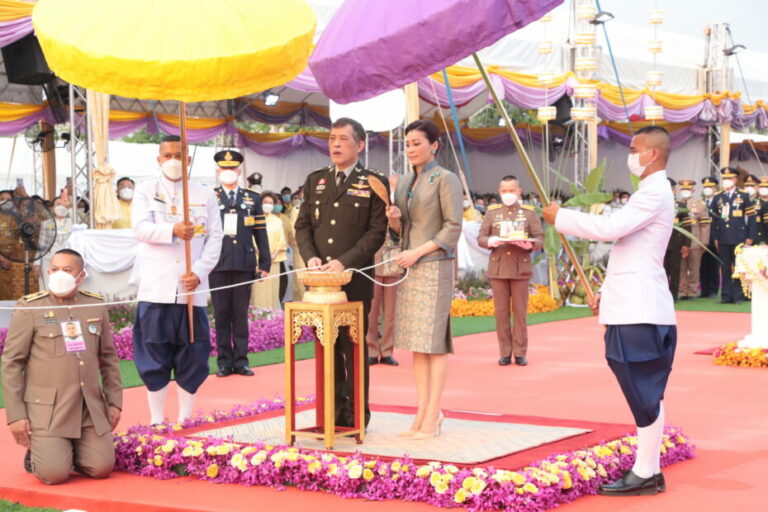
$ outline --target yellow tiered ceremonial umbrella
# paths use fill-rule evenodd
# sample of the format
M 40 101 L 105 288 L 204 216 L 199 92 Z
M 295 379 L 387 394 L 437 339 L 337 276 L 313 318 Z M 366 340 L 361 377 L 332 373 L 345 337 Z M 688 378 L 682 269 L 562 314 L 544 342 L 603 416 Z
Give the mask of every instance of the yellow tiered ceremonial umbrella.
M 184 221 L 189 222 L 189 211 L 186 142 L 186 102 L 229 99 L 268 89 L 291 80 L 306 68 L 312 45 L 316 22 L 314 11 L 302 0 L 132 0 L 125 2 L 98 0 L 39 0 L 33 10 L 33 25 L 49 67 L 59 77 L 73 84 L 99 92 L 132 98 L 180 101 L 180 127 L 183 152 Z M 188 240 L 185 245 L 187 272 L 191 272 L 191 249 Z M 192 325 L 192 295 L 189 299 L 190 343 L 194 340 Z

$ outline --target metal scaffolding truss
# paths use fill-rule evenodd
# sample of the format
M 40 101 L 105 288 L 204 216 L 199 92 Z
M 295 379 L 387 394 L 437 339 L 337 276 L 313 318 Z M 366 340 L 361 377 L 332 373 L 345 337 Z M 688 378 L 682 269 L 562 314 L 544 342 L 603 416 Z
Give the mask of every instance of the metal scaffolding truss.
M 87 91 L 81 88 L 70 84 L 68 88 L 69 94 L 68 104 L 69 108 L 69 126 L 70 130 L 69 149 L 71 161 L 71 175 L 69 180 L 71 184 L 72 206 L 72 217 L 73 223 L 86 223 L 90 226 L 94 225 L 93 217 L 94 212 L 89 195 L 93 189 L 92 176 L 93 163 L 95 159 L 89 126 L 90 119 L 87 107 Z M 87 216 L 78 218 L 78 206 L 82 198 L 89 202 L 89 212 Z

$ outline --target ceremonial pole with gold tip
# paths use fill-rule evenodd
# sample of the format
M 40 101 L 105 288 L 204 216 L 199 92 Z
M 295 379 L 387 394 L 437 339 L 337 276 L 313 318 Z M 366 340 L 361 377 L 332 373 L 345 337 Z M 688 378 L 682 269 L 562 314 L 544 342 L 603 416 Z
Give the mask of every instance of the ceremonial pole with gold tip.
M 182 157 L 182 179 L 184 224 L 190 223 L 189 198 L 188 156 L 186 121 L 186 102 L 180 100 L 179 107 L 180 133 Z M 187 296 L 187 304 L 189 335 L 189 342 L 194 344 L 194 293 Z M 191 240 L 184 240 L 186 273 L 189 276 L 192 272 Z
M 507 129 L 525 167 L 541 199 L 543 205 L 549 204 L 549 195 L 538 176 L 526 151 L 506 110 L 496 92 L 492 84 L 489 76 L 477 53 L 472 53 L 473 57 L 500 114 L 504 120 Z M 558 233 L 562 245 L 573 265 L 579 280 L 586 291 L 588 299 L 592 301 L 594 297 L 594 293 L 577 257 L 570 243 L 563 234 Z

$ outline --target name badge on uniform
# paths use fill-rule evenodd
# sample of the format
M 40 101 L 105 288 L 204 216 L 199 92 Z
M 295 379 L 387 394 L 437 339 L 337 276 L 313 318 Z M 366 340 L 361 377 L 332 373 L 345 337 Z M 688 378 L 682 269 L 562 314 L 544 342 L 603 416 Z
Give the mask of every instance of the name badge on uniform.
M 44 323 L 47 324 L 52 324 L 59 323 L 59 322 L 54 312 L 55 311 L 48 311 L 44 316 Z
M 251 216 L 247 216 L 245 217 L 244 218 L 244 226 L 247 227 L 251 227 L 255 225 L 256 223 L 255 217 Z
M 721 218 L 724 220 L 728 220 L 730 216 L 730 206 L 731 205 L 727 204 L 722 207 L 721 214 Z
M 60 323 L 65 344 L 66 352 L 77 352 L 85 350 L 85 341 L 82 334 L 82 330 L 79 321 L 66 321 Z
M 743 211 L 739 209 L 737 209 L 733 211 L 733 217 L 742 217 L 743 215 Z
M 166 220 L 170 222 L 177 222 L 181 221 L 183 217 L 177 205 L 173 204 L 169 204 L 166 208 Z
M 224 235 L 234 236 L 237 235 L 237 230 L 238 214 L 234 213 L 225 213 L 224 218 L 223 227 Z

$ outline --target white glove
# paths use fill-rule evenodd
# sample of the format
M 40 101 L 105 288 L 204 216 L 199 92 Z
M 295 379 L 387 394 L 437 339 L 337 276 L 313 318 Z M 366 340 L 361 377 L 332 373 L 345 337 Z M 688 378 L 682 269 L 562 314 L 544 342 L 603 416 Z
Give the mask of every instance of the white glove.
M 489 247 L 494 248 L 500 246 L 502 242 L 500 238 L 497 236 L 491 236 L 488 241 L 488 245 Z

